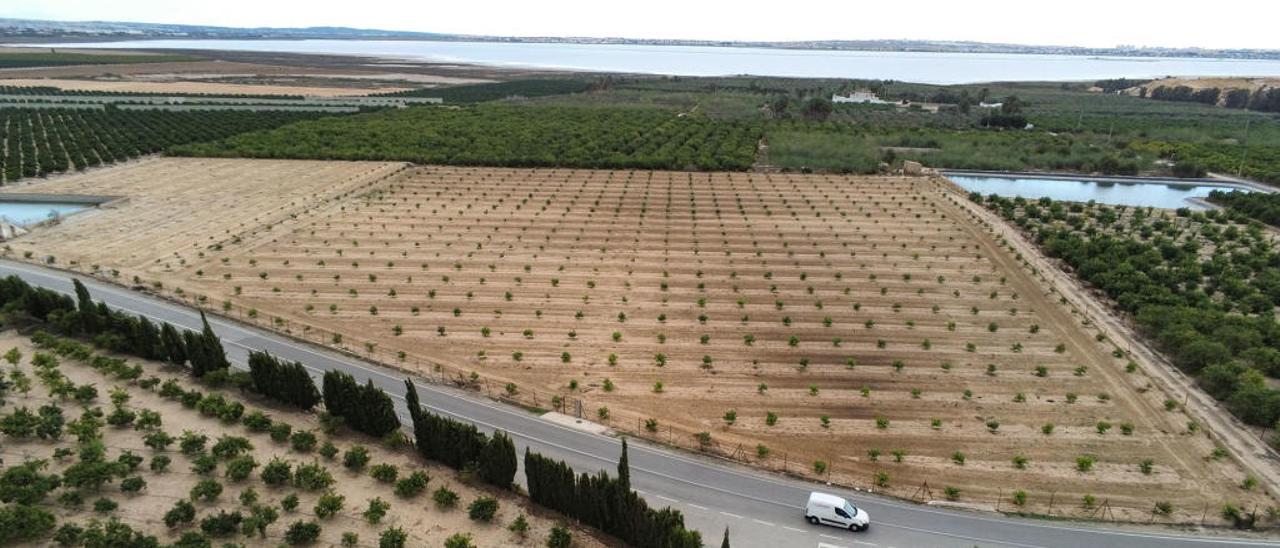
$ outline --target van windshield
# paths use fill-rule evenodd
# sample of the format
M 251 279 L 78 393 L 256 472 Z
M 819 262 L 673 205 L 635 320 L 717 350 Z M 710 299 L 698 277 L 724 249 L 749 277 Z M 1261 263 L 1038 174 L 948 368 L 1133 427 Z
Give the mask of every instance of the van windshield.
M 856 508 L 846 501 L 843 509 L 850 517 L 855 516 L 857 512 Z

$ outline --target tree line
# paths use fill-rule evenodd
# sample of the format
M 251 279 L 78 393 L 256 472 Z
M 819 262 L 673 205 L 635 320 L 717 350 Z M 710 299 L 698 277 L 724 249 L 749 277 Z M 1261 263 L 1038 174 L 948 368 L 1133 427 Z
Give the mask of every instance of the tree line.
M 1229 191 L 1213 190 L 1206 199 L 1213 203 L 1224 206 L 1229 210 L 1266 224 L 1280 228 L 1280 193 Z
M 211 142 L 172 147 L 171 153 L 194 156 L 399 161 L 436 164 L 487 166 L 723 170 L 746 170 L 753 165 L 761 130 L 754 122 L 722 120 L 695 114 L 686 115 L 653 108 L 599 108 L 482 104 L 462 108 L 422 106 L 301 122 L 266 131 L 246 133 Z
M 292 112 L 197 111 L 155 111 L 107 109 L 89 110 L 66 108 L 41 109 L 14 107 L 0 108 L 0 173 L 7 184 L 25 177 L 45 176 L 53 173 L 84 169 L 161 151 L 172 145 L 217 139 L 240 133 L 320 117 L 322 113 Z
M 1159 86 L 1149 90 L 1145 87 L 1139 89 L 1141 96 L 1157 100 L 1180 102 L 1193 102 L 1210 105 L 1222 104 L 1226 108 L 1251 110 L 1262 112 L 1280 112 L 1280 87 L 1265 87 L 1254 90 L 1243 88 L 1225 89 L 1216 87 L 1195 89 L 1188 86 L 1179 85 L 1177 86 Z
M 655 511 L 630 487 L 627 445 L 624 439 L 616 477 L 610 477 L 607 472 L 601 471 L 594 475 L 583 473 L 579 475 L 566 463 L 545 457 L 526 448 L 524 460 L 529 496 L 534 502 L 572 517 L 618 538 L 631 545 L 659 548 L 694 548 L 702 546 L 700 533 L 685 528 L 682 514 L 670 507 Z
M 1080 278 L 1102 290 L 1135 319 L 1141 330 L 1165 352 L 1177 366 L 1196 377 L 1202 389 L 1223 402 L 1231 412 L 1250 425 L 1272 427 L 1280 420 L 1280 391 L 1268 386 L 1267 377 L 1280 378 L 1280 325 L 1273 314 L 1280 301 L 1280 253 L 1263 234 L 1259 224 L 1242 229 L 1217 212 L 1178 212 L 1199 224 L 1194 233 L 1166 219 L 1154 218 L 1146 208 L 1133 209 L 1127 219 L 1121 216 L 1128 208 L 1077 204 L 1069 208 L 1046 198 L 1034 203 L 1018 198 L 1011 199 L 994 196 L 975 197 L 1006 219 L 1031 232 L 1047 255 L 1064 260 Z M 1212 252 L 1201 258 L 1201 249 L 1211 245 Z

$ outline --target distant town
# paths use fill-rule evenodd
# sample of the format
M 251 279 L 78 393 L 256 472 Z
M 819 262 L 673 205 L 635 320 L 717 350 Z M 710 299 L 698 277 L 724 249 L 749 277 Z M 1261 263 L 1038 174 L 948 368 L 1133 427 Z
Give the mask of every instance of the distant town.
M 1280 49 L 1211 49 L 1192 47 L 1145 47 L 1122 45 L 1103 48 L 1071 46 L 1010 44 L 961 41 L 911 40 L 858 40 L 742 41 L 628 38 L 620 37 L 529 37 L 473 35 L 332 27 L 279 28 L 271 27 L 243 28 L 213 26 L 90 21 L 71 22 L 0 18 L 0 39 L 11 42 L 86 41 L 156 39 L 334 39 L 463 41 L 521 43 L 551 43 L 730 47 L 894 52 L 920 52 L 1069 55 L 1086 56 L 1161 57 L 1244 59 L 1280 59 Z

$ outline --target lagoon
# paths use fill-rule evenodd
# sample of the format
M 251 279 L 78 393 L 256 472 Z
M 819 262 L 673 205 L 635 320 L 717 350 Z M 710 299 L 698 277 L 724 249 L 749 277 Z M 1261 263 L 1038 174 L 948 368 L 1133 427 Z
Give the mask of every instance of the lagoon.
M 55 218 L 60 218 L 90 208 L 93 204 L 79 203 L 67 203 L 20 201 L 5 200 L 0 196 L 0 219 L 19 226 L 28 226 Z
M 1111 78 L 1156 78 L 1166 76 L 1280 76 L 1280 61 L 1270 60 L 1142 57 L 1099 57 L 1060 55 L 849 51 L 733 47 L 589 44 L 347 40 L 137 40 L 94 43 L 44 44 L 40 47 L 110 48 L 115 49 L 195 49 L 352 55 L 387 59 L 572 70 L 696 76 L 751 75 L 788 77 L 886 79 L 937 84 L 958 84 L 999 81 L 1088 81 Z
M 1212 190 L 1235 190 L 1252 191 L 1247 188 L 1228 184 L 1155 179 L 1066 177 L 1039 177 L 1028 175 L 979 175 L 967 173 L 943 173 L 946 177 L 968 191 L 985 195 L 994 194 L 1007 197 L 1020 197 L 1031 199 L 1046 197 L 1056 200 L 1082 202 L 1093 201 L 1104 204 L 1173 209 L 1185 207 L 1194 210 L 1203 210 L 1208 208 L 1192 199 L 1206 197 Z

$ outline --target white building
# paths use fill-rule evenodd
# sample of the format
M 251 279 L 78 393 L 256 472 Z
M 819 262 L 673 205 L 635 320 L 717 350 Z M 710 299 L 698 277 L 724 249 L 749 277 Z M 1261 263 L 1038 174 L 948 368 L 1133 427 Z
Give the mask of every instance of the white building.
M 838 94 L 833 94 L 831 101 L 835 103 L 870 104 L 888 104 L 888 102 L 880 99 L 873 92 L 867 91 L 855 91 L 846 96 L 842 96 Z

